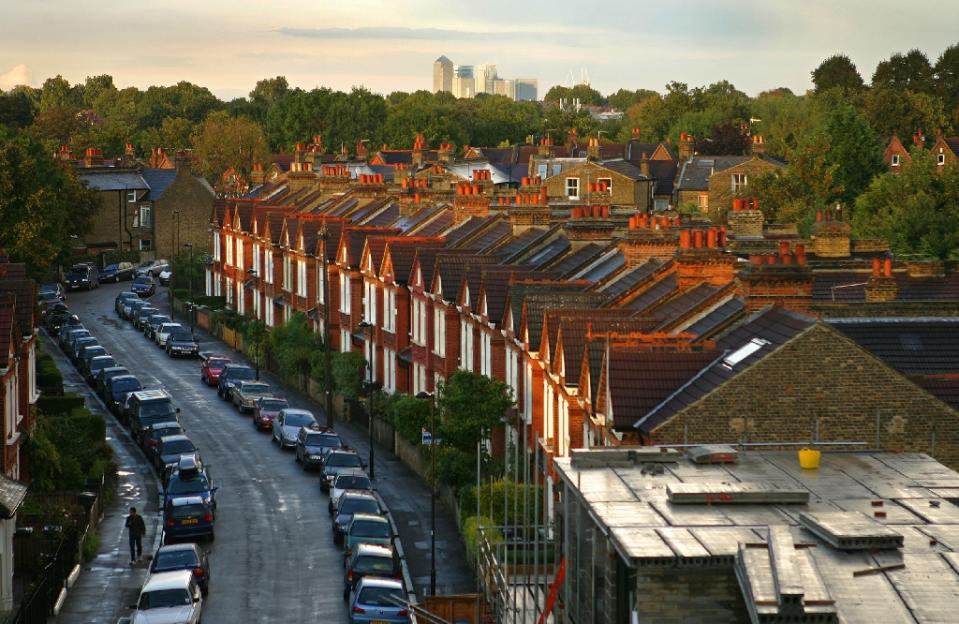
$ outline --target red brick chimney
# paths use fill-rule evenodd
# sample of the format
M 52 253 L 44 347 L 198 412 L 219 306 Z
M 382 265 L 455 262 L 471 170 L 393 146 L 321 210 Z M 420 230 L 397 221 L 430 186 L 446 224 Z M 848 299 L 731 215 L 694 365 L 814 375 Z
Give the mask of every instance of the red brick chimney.
M 812 236 L 813 250 L 816 255 L 821 257 L 842 258 L 851 256 L 851 225 L 842 220 L 842 212 L 838 210 L 828 210 L 817 214 L 817 217 L 812 229 Z
M 368 157 L 368 154 L 366 146 L 364 142 L 360 140 L 356 145 L 355 149 L 356 159 L 360 161 L 366 161 Z
M 418 167 L 423 164 L 424 156 L 423 152 L 426 148 L 426 142 L 422 133 L 417 133 L 414 142 L 412 150 L 412 161 L 414 165 Z
M 755 156 L 763 156 L 766 152 L 764 139 L 763 135 L 752 135 L 751 148 L 751 154 Z
M 794 311 L 809 313 L 812 301 L 812 273 L 807 263 L 805 248 L 803 244 L 796 244 L 793 252 L 788 241 L 781 241 L 778 254 L 772 255 L 751 255 L 749 265 L 739 273 L 740 292 L 746 301 L 747 309 L 751 311 L 759 310 L 768 305 L 776 304 Z
M 587 157 L 592 160 L 599 160 L 601 157 L 601 152 L 599 140 L 598 138 L 591 138 L 588 140 L 587 153 Z
M 84 163 L 84 167 L 89 167 L 98 166 L 103 164 L 102 149 L 90 147 L 85 150 Z
M 678 157 L 680 161 L 685 161 L 690 159 L 694 155 L 695 141 L 694 136 L 683 131 L 680 135 L 680 139 L 678 149 Z
M 540 139 L 540 142 L 538 148 L 538 156 L 549 158 L 552 154 L 552 150 L 553 142 L 551 138 L 545 136 Z
M 650 179 L 650 171 L 649 158 L 647 152 L 642 152 L 640 160 L 640 171 L 643 176 Z
M 451 143 L 445 143 L 445 142 L 440 145 L 438 152 L 438 158 L 440 162 L 448 163 L 452 162 L 455 149 L 454 145 Z
M 764 216 L 759 207 L 759 203 L 757 198 L 746 200 L 742 198 L 733 198 L 732 203 L 732 209 L 727 215 L 727 222 L 731 230 L 732 235 L 737 239 L 760 239 L 764 237 Z
M 714 226 L 707 228 L 698 227 L 680 230 L 679 241 L 680 245 L 675 257 L 680 290 L 703 283 L 724 286 L 734 282 L 737 256 L 725 253 L 725 229 Z
M 865 301 L 874 303 L 887 302 L 896 300 L 898 292 L 898 286 L 895 278 L 893 275 L 893 263 L 891 258 L 887 257 L 883 259 L 877 257 L 872 259 L 872 273 L 868 282 L 865 288 Z
M 251 183 L 257 185 L 265 183 L 265 172 L 261 163 L 253 163 L 251 170 Z

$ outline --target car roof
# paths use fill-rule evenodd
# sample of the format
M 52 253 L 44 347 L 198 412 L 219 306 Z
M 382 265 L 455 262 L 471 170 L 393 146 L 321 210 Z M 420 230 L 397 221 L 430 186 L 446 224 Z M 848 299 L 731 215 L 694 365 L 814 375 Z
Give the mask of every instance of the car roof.
M 204 504 L 204 499 L 200 496 L 180 496 L 169 499 L 170 504 L 175 507 L 184 506 L 194 504 Z
M 165 390 L 159 389 L 143 389 L 145 390 L 135 391 L 132 395 L 141 400 L 162 399 L 173 399 Z
M 350 468 L 343 471 L 339 471 L 335 478 L 344 477 L 367 476 L 363 470 L 359 468 Z M 363 491 L 361 490 L 355 490 L 358 491 Z
M 140 593 L 170 589 L 185 589 L 190 586 L 193 575 L 192 570 L 180 570 L 168 572 L 160 572 L 151 575 L 142 589 Z
M 231 362 L 226 366 L 232 370 L 247 369 L 252 370 L 252 367 L 246 364 Z
M 112 382 L 116 380 L 125 380 L 130 379 L 139 380 L 136 376 L 132 374 L 120 374 L 122 375 L 117 375 L 112 378 L 111 381 Z M 111 369 L 109 368 L 103 370 L 108 371 Z M 113 368 L 123 368 L 121 367 L 110 367 Z
M 155 423 L 149 426 L 149 428 L 155 430 L 167 428 L 182 428 L 179 422 L 173 421 L 162 421 L 164 422 Z M 174 437 L 172 436 L 166 436 L 169 437 Z
M 189 441 L 188 436 L 181 434 L 175 434 L 177 435 L 164 436 L 160 438 L 161 443 L 165 443 L 185 440 Z
M 363 513 L 358 513 L 353 515 L 353 520 L 365 520 L 378 522 L 385 523 L 390 522 L 383 516 L 375 514 Z
M 129 370 L 122 366 L 117 365 L 119 366 L 113 366 L 104 368 L 101 372 L 122 371 L 127 371 Z M 118 375 L 116 376 L 122 377 L 128 375 Z
M 162 323 L 161 328 L 165 326 L 182 327 L 182 324 L 175 322 L 170 322 L 166 323 Z
M 114 359 L 112 355 L 105 354 L 103 355 L 98 355 L 91 358 L 91 364 L 96 361 L 102 361 L 107 358 L 112 359 Z
M 184 543 L 165 545 L 160 547 L 157 552 L 160 553 L 178 551 L 198 551 L 199 549 L 198 545 L 193 542 Z
M 268 383 L 258 380 L 241 380 L 240 385 L 241 387 L 262 385 L 263 386 L 269 387 Z
M 361 543 L 357 545 L 356 550 L 357 555 L 369 555 L 393 558 L 393 549 L 389 546 L 378 544 Z
M 376 500 L 375 496 L 369 492 L 364 490 L 346 490 L 343 495 L 343 497 L 348 496 L 358 498 L 367 498 L 371 499 Z
M 389 578 L 370 576 L 364 576 L 361 580 L 358 589 L 371 586 L 374 587 L 393 588 L 403 590 L 402 582 L 398 580 Z
M 299 408 L 285 408 L 281 411 L 284 415 L 295 414 L 304 415 L 308 415 L 315 418 L 312 412 L 308 410 Z
M 354 449 L 340 448 L 330 450 L 330 454 L 343 454 L 358 455 L 358 452 Z

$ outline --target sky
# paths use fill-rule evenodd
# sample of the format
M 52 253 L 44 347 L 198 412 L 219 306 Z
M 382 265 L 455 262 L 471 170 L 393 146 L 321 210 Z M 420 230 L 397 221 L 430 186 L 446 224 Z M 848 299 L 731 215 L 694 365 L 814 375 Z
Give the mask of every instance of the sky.
M 205 86 L 223 99 L 246 96 L 257 80 L 283 74 L 294 87 L 326 86 L 344 90 L 360 85 L 379 93 L 432 88 L 432 62 L 442 54 L 463 65 L 495 64 L 501 78 L 538 78 L 541 97 L 552 84 L 578 84 L 584 76 L 604 95 L 620 88 L 661 90 L 671 80 L 698 86 L 725 79 L 751 95 L 782 85 L 800 93 L 810 87 L 810 71 L 832 53 L 847 53 L 868 82 L 877 63 L 892 54 L 920 48 L 933 62 L 946 47 L 959 42 L 959 2 L 952 0 L 675 0 L 666 3 L 643 0 L 550 0 L 486 0 L 480 3 L 455 0 L 271 0 L 4 0 L 0 20 L 0 90 L 22 83 L 40 87 L 46 78 L 59 74 L 74 84 L 92 75 L 111 74 L 119 87 L 166 85 L 185 80 Z

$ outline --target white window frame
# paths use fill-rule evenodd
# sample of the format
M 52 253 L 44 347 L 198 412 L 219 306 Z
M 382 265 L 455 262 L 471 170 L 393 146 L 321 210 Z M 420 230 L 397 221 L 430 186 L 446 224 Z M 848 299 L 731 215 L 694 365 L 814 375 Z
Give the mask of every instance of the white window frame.
M 233 266 L 233 253 L 234 249 L 233 244 L 233 238 L 229 233 L 226 237 L 226 266 Z
M 325 304 L 325 295 L 324 272 L 323 267 L 321 263 L 325 263 L 325 258 L 316 258 L 317 268 L 317 275 L 316 279 L 317 287 L 317 291 L 316 300 L 318 304 L 323 305 Z
M 348 272 L 342 272 L 340 278 L 340 312 L 346 314 L 351 314 L 351 292 L 350 277 Z
M 731 176 L 731 189 L 733 193 L 737 193 L 745 189 L 748 185 L 748 175 L 745 173 L 733 173 Z
M 237 237 L 236 242 L 236 267 L 240 270 L 244 270 L 244 243 L 243 238 Z
M 231 305 L 233 302 L 233 296 L 234 292 L 233 287 L 233 280 L 229 278 L 225 278 L 225 300 L 227 305 Z
M 576 177 L 567 177 L 565 180 L 565 192 L 567 199 L 574 200 L 578 200 L 580 197 L 580 178 Z
M 938 166 L 942 166 L 944 165 L 946 161 L 945 154 L 941 152 L 937 155 L 937 164 Z
M 395 354 L 391 349 L 384 347 L 383 351 L 384 385 L 384 390 L 388 393 L 392 394 L 396 392 L 396 359 Z
M 213 250 L 214 260 L 218 262 L 222 260 L 221 247 L 221 240 L 219 231 L 214 231 L 213 236 Z
M 352 347 L 351 343 L 352 337 L 350 331 L 347 329 L 341 329 L 340 334 L 340 352 L 347 353 L 351 351 Z
M 377 308 L 376 303 L 377 285 L 364 279 L 364 321 L 374 326 L 377 324 Z
M 152 213 L 152 207 L 148 204 L 140 204 L 138 213 L 139 223 L 139 227 L 149 228 L 153 226 Z
M 461 357 L 460 368 L 473 372 L 474 352 L 474 345 L 472 324 L 464 318 L 461 322 Z
M 261 257 L 262 251 L 258 242 L 254 242 L 252 250 L 252 261 L 253 265 L 252 268 L 258 277 L 262 277 L 261 266 Z
M 288 291 L 292 291 L 292 260 L 290 256 L 284 253 L 283 260 L 283 278 L 282 289 Z
M 480 337 L 480 373 L 488 377 L 492 377 L 491 346 L 491 336 L 487 331 L 482 331 Z
M 891 163 L 890 163 L 892 167 L 896 167 L 900 166 L 900 155 L 898 154 L 892 154 L 891 159 Z
M 152 240 L 150 239 L 140 239 L 138 242 L 140 252 L 141 251 L 153 251 Z
M 604 177 L 602 178 L 597 178 L 595 182 L 599 185 L 605 183 L 606 183 L 607 187 L 607 191 L 611 193 L 613 188 L 612 177 Z
M 245 288 L 244 281 L 240 280 L 236 282 L 237 286 L 236 303 L 237 313 L 241 315 L 245 314 Z
M 297 259 L 297 295 L 306 298 L 308 293 L 307 284 L 307 267 L 305 259 Z
M 275 319 L 274 314 L 274 304 L 272 300 L 267 300 L 265 303 L 265 324 L 269 327 L 273 327 Z
M 698 205 L 700 209 L 707 210 L 709 207 L 709 197 L 708 193 L 700 193 L 698 196 Z
M 261 296 L 259 290 L 255 288 L 253 292 L 252 303 L 253 301 L 253 314 L 256 319 L 261 319 Z
M 130 203 L 136 203 L 138 199 L 137 196 L 137 191 L 135 190 L 128 190 L 126 195 L 127 197 L 127 202 Z
M 442 306 L 434 306 L 434 332 L 433 330 L 434 341 L 433 352 L 442 357 L 446 357 L 446 309 Z
M 213 275 L 211 270 L 208 267 L 205 271 L 205 295 L 209 297 L 213 295 Z
M 213 284 L 214 296 L 218 297 L 222 296 L 222 281 L 219 275 L 216 275 L 213 280 Z
M 382 325 L 385 332 L 395 333 L 396 329 L 396 291 L 387 286 L 384 290 L 383 321 Z

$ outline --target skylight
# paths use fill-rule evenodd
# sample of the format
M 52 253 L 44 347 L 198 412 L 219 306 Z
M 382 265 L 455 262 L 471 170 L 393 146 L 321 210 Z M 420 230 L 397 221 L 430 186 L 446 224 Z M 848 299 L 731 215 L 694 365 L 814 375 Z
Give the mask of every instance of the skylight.
M 725 358 L 724 357 L 723 363 L 726 367 L 731 369 L 737 364 L 741 362 L 745 359 L 765 346 L 771 344 L 769 341 L 756 337 L 751 340 L 743 346 Z

